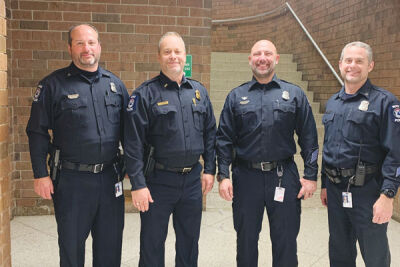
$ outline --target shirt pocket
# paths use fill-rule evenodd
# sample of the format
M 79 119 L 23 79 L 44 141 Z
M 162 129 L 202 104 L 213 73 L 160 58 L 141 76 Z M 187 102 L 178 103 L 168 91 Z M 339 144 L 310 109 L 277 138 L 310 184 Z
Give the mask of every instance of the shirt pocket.
M 155 125 L 154 125 L 156 133 L 162 135 L 166 134 L 165 131 L 172 132 L 176 132 L 177 130 L 177 124 L 176 120 L 177 110 L 176 106 L 172 105 L 166 105 L 160 106 L 157 105 L 153 106 L 153 111 L 155 118 Z
M 194 125 L 195 129 L 201 132 L 204 130 L 204 117 L 206 112 L 206 108 L 204 105 L 198 104 L 192 104 L 193 118 Z
M 256 129 L 259 123 L 259 121 L 257 117 L 257 111 L 255 106 L 254 105 L 250 105 L 246 104 L 248 105 L 240 105 L 236 110 L 235 115 L 239 133 L 242 135 L 246 133 L 250 132 Z
M 273 106 L 274 122 L 274 126 L 275 124 L 278 128 L 287 129 L 291 131 L 295 128 L 295 119 L 296 107 L 295 105 L 290 103 L 274 102 Z
M 335 130 L 330 128 L 332 127 L 335 115 L 334 113 L 325 113 L 322 118 L 322 122 L 324 126 L 325 130 L 324 133 L 324 140 L 325 142 L 332 139 L 334 132 L 331 132 Z
M 374 112 L 368 111 L 353 110 L 349 112 L 346 118 L 345 125 L 343 128 L 343 135 L 347 140 L 359 143 L 365 143 L 365 141 L 370 140 L 376 133 L 377 126 L 375 127 L 374 119 L 376 115 Z
M 62 117 L 65 122 L 66 127 L 72 128 L 83 127 L 87 126 L 88 116 L 87 100 L 86 97 L 79 97 L 74 99 L 66 98 L 61 102 Z
M 111 123 L 119 123 L 120 121 L 120 117 L 122 102 L 121 96 L 118 94 L 113 95 L 105 96 L 105 102 L 107 113 L 108 118 Z

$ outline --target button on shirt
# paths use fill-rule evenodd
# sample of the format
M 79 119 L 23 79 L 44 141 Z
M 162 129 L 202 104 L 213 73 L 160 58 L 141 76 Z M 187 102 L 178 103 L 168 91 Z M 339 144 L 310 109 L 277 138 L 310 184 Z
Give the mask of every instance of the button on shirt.
M 344 87 L 337 93 L 332 96 L 327 103 L 326 110 L 322 120 L 325 128 L 325 132 L 323 152 L 323 166 L 326 164 L 332 167 L 349 169 L 356 167 L 359 157 L 364 162 L 368 164 L 375 164 L 381 167 L 381 173 L 384 179 L 382 189 L 390 189 L 396 192 L 400 182 L 400 102 L 394 95 L 383 89 L 372 85 L 368 79 L 365 84 L 353 96 L 346 95 Z M 322 181 L 325 182 L 326 176 L 322 170 Z
M 219 175 L 225 177 L 229 177 L 229 166 L 232 162 L 232 152 L 234 148 L 238 158 L 253 162 L 286 160 L 296 154 L 296 146 L 294 138 L 294 131 L 298 136 L 298 142 L 300 146 L 305 168 L 304 175 L 306 179 L 317 180 L 317 172 L 318 142 L 315 122 L 310 105 L 303 91 L 297 86 L 279 79 L 275 75 L 269 84 L 259 84 L 255 78 L 248 82 L 232 90 L 227 97 L 221 114 L 217 137 L 217 148 Z
M 40 81 L 32 103 L 31 114 L 26 131 L 29 138 L 29 143 L 32 165 L 35 178 L 46 177 L 48 173 L 46 163 L 50 137 L 48 130 L 53 130 L 53 144 L 61 150 L 60 159 L 78 163 L 91 164 L 111 162 L 116 156 L 119 144 L 123 136 L 123 112 L 129 96 L 123 83 L 113 74 L 99 67 L 97 77 L 85 77 L 84 72 L 71 63 L 70 66 L 56 71 Z
M 127 161 L 127 172 L 130 178 L 133 191 L 147 186 L 143 172 L 143 154 L 145 145 L 150 145 L 155 148 L 154 157 L 156 161 L 169 168 L 176 168 L 193 166 L 199 159 L 201 154 L 204 161 L 204 173 L 215 174 L 215 141 L 216 125 L 212 107 L 207 91 L 199 82 L 183 77 L 180 87 L 161 72 L 160 75 L 144 83 L 134 91 L 130 98 L 126 115 L 125 143 L 124 150 Z

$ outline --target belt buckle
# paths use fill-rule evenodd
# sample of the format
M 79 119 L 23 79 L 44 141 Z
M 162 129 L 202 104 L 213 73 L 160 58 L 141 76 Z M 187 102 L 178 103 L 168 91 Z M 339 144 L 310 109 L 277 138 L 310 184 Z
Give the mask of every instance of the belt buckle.
M 271 171 L 271 165 L 270 167 L 271 162 L 261 162 L 260 164 L 262 172 L 263 171 Z
M 191 171 L 193 169 L 190 167 L 186 167 L 182 169 L 182 173 L 187 173 Z
M 98 173 L 102 171 L 103 169 L 104 164 L 95 164 L 93 168 L 93 173 L 97 174 Z

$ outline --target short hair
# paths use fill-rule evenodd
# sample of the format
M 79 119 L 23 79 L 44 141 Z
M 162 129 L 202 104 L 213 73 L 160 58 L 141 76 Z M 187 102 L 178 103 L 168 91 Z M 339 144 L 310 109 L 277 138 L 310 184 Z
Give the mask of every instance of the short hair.
M 161 48 L 161 44 L 164 39 L 169 36 L 174 36 L 182 40 L 182 41 L 184 44 L 185 53 L 186 51 L 185 42 L 184 41 L 180 34 L 176 32 L 168 32 L 164 34 L 160 39 L 158 45 L 158 53 L 160 53 Z
M 355 46 L 358 47 L 363 48 L 366 50 L 367 54 L 368 61 L 370 64 L 373 60 L 373 55 L 372 48 L 367 44 L 363 42 L 359 41 L 355 41 L 347 44 L 345 46 L 342 50 L 340 58 L 340 61 L 342 61 L 344 56 L 344 50 L 347 48 Z
M 85 25 L 90 27 L 91 28 L 97 33 L 98 37 L 98 42 L 100 42 L 100 38 L 99 33 L 96 27 L 90 24 L 77 24 L 79 25 L 74 25 L 69 28 L 68 35 L 68 43 L 71 47 L 72 43 L 72 39 L 71 34 L 72 32 L 76 27 Z

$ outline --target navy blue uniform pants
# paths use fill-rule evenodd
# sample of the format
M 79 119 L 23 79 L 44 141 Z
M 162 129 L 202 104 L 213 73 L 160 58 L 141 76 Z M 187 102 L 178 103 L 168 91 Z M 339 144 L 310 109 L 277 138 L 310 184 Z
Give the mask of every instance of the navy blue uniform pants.
M 330 237 L 329 238 L 329 254 L 331 267 L 355 267 L 357 254 L 356 241 L 358 240 L 362 256 L 365 263 L 366 267 L 386 267 L 390 266 L 390 254 L 387 236 L 387 227 L 388 223 L 382 224 L 376 224 L 372 222 L 373 214 L 373 206 L 380 195 L 380 186 L 374 178 L 363 186 L 359 187 L 351 186 L 350 190 L 352 197 L 353 208 L 343 208 L 342 193 L 347 191 L 347 184 L 342 184 L 336 185 L 327 180 L 326 184 L 327 188 L 328 206 L 328 216 Z
M 258 266 L 258 246 L 259 234 L 261 230 L 264 211 L 266 207 L 270 228 L 270 236 L 272 244 L 273 262 L 273 267 L 292 267 L 297 266 L 297 245 L 296 241 L 300 225 L 301 204 L 297 197 L 300 187 L 299 177 L 296 165 L 293 161 L 282 162 L 283 172 L 281 187 L 285 187 L 285 194 L 283 202 L 274 201 L 275 188 L 278 186 L 279 182 L 276 169 L 266 172 L 241 166 L 237 166 L 233 168 L 233 211 L 234 227 L 237 233 L 237 266 L 242 267 L 251 267 Z
M 121 259 L 122 235 L 124 224 L 124 196 L 115 197 L 115 184 L 117 181 L 117 174 L 112 166 L 100 173 L 96 174 L 63 169 L 59 173 L 58 182 L 54 198 L 54 203 L 58 232 L 58 237 L 60 256 L 60 266 L 65 267 L 83 267 L 85 260 L 85 242 L 90 232 L 93 239 L 92 251 L 93 249 L 93 266 L 98 267 L 115 267 L 120 266 Z
M 155 170 L 154 175 L 148 178 L 147 185 L 154 201 L 150 206 L 148 212 L 141 212 L 140 258 L 139 263 L 139 267 L 161 267 L 165 266 L 165 242 L 167 235 L 169 218 L 172 213 L 173 219 L 173 225 L 176 236 L 176 242 L 175 246 L 176 252 L 175 267 L 196 267 L 198 258 L 198 241 L 199 237 L 202 212 L 202 196 L 200 174 L 202 166 L 198 163 L 191 172 L 187 174 L 180 174 L 172 172 Z

